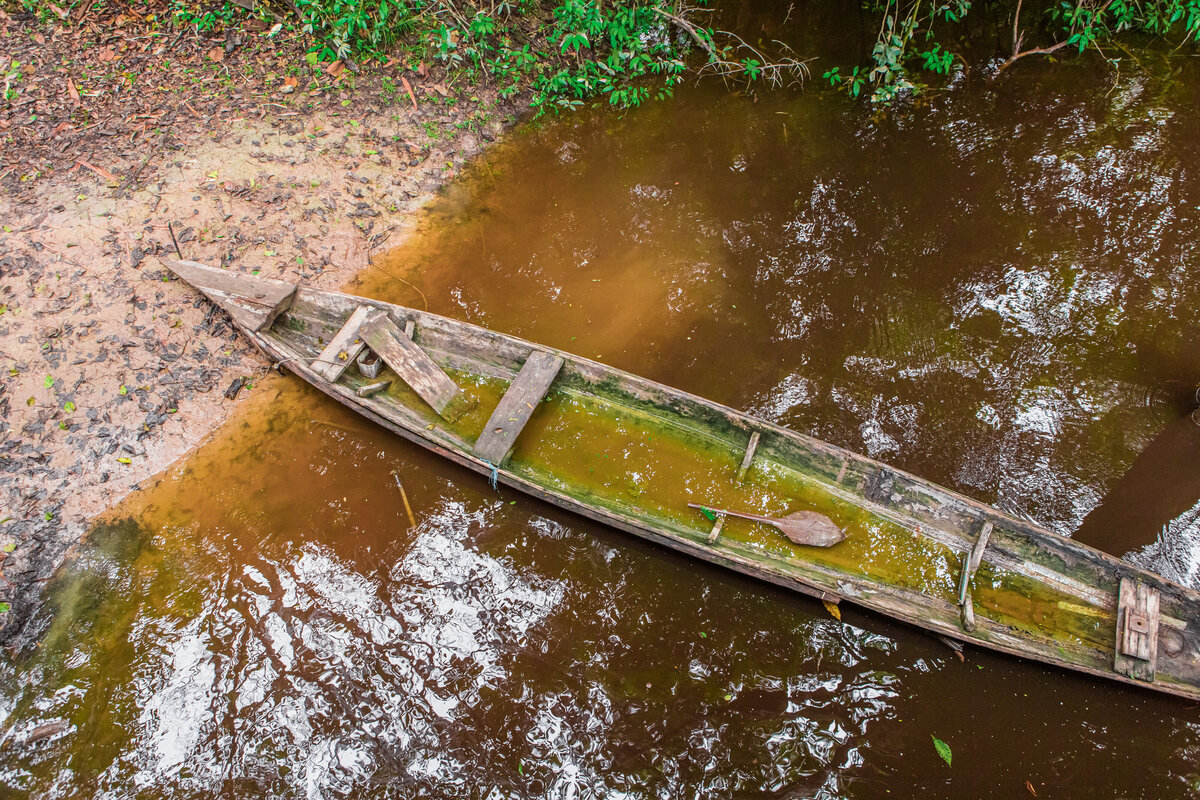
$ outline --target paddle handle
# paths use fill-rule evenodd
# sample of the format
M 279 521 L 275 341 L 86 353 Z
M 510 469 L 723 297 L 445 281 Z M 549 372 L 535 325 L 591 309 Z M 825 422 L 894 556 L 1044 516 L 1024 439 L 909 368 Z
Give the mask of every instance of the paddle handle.
M 720 509 L 689 502 L 688 506 L 692 508 L 743 518 L 764 523 L 775 526 L 778 522 L 778 520 L 768 517 L 725 509 Z

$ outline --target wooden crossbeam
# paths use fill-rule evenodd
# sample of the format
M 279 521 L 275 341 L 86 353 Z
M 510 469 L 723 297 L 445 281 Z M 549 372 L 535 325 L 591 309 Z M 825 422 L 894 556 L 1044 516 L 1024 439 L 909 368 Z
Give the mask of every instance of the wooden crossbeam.
M 359 330 L 359 336 L 386 364 L 438 413 L 442 414 L 460 392 L 459 387 L 424 350 L 391 321 L 387 314 L 381 311 L 374 311 L 362 324 Z
M 562 357 L 543 351 L 535 350 L 530 355 L 496 407 L 474 446 L 474 454 L 495 466 L 500 466 L 508 455 L 536 407 L 544 397 L 563 364 Z
M 357 357 L 364 347 L 360 334 L 361 327 L 372 313 L 381 313 L 369 306 L 359 306 L 326 346 L 311 366 L 312 370 L 331 383 L 335 383 L 346 369 Z

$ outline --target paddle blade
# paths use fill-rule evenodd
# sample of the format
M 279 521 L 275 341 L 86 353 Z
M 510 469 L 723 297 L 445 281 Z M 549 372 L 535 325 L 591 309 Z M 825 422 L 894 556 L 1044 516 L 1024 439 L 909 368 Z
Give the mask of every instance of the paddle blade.
M 829 547 L 845 540 L 845 534 L 831 519 L 826 516 L 813 511 L 798 511 L 776 522 L 776 527 L 793 543 L 810 546 Z

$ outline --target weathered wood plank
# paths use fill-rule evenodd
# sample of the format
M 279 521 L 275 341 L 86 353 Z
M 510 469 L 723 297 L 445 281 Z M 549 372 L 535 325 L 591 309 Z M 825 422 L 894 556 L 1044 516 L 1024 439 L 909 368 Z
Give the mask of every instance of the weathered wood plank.
M 454 382 L 414 341 L 410 339 L 382 312 L 375 312 L 362 325 L 358 333 L 365 343 L 424 400 L 440 415 L 459 394 L 460 389 Z
M 298 287 L 293 283 L 214 268 L 197 262 L 165 258 L 162 262 L 170 271 L 187 283 L 200 291 L 229 314 L 237 324 L 253 332 L 268 328 L 281 313 L 290 306 Z
M 535 350 L 529 356 L 493 412 L 475 444 L 473 452 L 477 456 L 497 466 L 501 465 L 538 404 L 544 397 L 563 364 L 562 357 L 543 351 Z
M 1160 599 L 1159 592 L 1142 582 L 1126 577 L 1121 577 L 1118 596 L 1116 650 L 1113 668 L 1119 673 L 1143 680 L 1153 681 L 1156 673 Z
M 742 482 L 754 458 L 759 442 L 761 435 L 758 431 L 754 431 L 750 438 L 742 461 L 739 470 L 737 478 L 738 482 Z
M 336 382 L 348 366 L 352 364 L 364 347 L 360 329 L 371 315 L 381 313 L 369 306 L 364 305 L 357 308 L 347 321 L 312 363 L 311 369 L 330 383 Z

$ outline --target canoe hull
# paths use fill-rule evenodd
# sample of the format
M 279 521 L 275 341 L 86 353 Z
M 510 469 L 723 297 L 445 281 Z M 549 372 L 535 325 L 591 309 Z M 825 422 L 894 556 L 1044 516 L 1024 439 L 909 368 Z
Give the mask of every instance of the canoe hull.
M 294 372 L 321 391 L 379 425 L 462 466 L 559 507 L 705 561 L 828 602 L 850 602 L 956 640 L 1117 681 L 1200 700 L 1200 594 L 896 469 L 715 403 L 576 356 L 445 317 L 341 293 L 317 291 L 300 286 L 290 307 L 260 331 L 238 325 L 272 361 Z M 567 363 L 558 380 L 571 395 L 564 403 L 602 395 L 610 412 L 635 417 L 646 409 L 680 429 L 689 426 L 726 446 L 742 435 L 763 441 L 761 462 L 801 465 L 799 485 L 827 493 L 841 508 L 848 503 L 866 510 L 870 523 L 863 530 L 887 529 L 891 541 L 911 538 L 939 564 L 928 592 L 889 585 L 875 577 L 802 553 L 777 555 L 753 541 L 709 540 L 707 529 L 676 516 L 633 513 L 649 503 L 642 497 L 619 499 L 542 474 L 536 446 L 523 462 L 517 454 L 497 467 L 471 454 L 470 441 L 444 429 L 428 409 L 411 409 L 390 398 L 357 397 L 352 381 L 328 382 L 309 365 L 321 342 L 363 304 L 385 311 L 399 326 L 414 322 L 420 343 L 443 367 L 510 381 L 530 352 L 558 354 Z M 1156 626 L 1163 640 L 1151 679 L 1134 677 L 1113 669 L 1119 622 L 1140 617 L 1117 602 L 1122 577 L 1151 588 L 1162 601 Z M 943 572 L 953 572 L 959 558 L 965 559 L 984 524 L 996 531 L 983 556 L 984 566 L 973 591 L 980 599 L 972 631 Z

